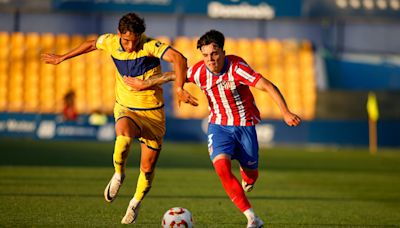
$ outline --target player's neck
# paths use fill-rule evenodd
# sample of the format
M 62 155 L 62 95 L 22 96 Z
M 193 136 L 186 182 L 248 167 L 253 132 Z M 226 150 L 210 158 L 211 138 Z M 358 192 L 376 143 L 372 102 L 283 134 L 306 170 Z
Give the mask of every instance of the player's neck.
M 222 68 L 219 72 L 214 72 L 210 70 L 207 66 L 206 64 L 206 67 L 207 71 L 208 71 L 214 75 L 212 76 L 220 76 L 226 73 L 226 72 L 228 68 L 228 59 L 226 56 L 224 59 L 224 64 Z

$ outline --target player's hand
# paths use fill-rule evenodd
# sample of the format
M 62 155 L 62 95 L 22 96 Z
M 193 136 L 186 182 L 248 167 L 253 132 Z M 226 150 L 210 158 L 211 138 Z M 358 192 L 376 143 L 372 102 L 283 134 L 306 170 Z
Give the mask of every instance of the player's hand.
M 129 77 L 125 75 L 124 74 L 123 79 L 124 83 L 129 86 L 134 90 L 138 90 L 137 91 L 141 90 L 144 85 L 143 80 L 139 79 L 135 77 Z
M 56 65 L 62 62 L 63 60 L 62 56 L 60 55 L 52 54 L 44 53 L 46 54 L 41 54 L 41 60 L 48 64 L 51 64 Z
M 291 113 L 292 112 L 289 112 L 285 113 L 283 117 L 284 117 L 284 121 L 285 121 L 287 125 L 292 126 L 298 126 L 301 122 L 301 118 L 295 114 Z
M 193 96 L 188 92 L 182 88 L 181 89 L 180 87 L 175 89 L 177 95 L 178 101 L 178 106 L 180 107 L 181 102 L 187 103 L 193 106 L 198 106 L 198 102 L 197 98 Z

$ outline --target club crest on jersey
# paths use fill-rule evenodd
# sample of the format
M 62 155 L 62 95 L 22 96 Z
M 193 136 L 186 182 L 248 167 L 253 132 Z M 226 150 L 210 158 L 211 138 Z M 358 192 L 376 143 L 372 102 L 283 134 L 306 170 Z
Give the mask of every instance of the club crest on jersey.
M 232 81 L 222 81 L 221 83 L 225 90 L 229 90 L 233 88 L 234 88 L 235 83 Z

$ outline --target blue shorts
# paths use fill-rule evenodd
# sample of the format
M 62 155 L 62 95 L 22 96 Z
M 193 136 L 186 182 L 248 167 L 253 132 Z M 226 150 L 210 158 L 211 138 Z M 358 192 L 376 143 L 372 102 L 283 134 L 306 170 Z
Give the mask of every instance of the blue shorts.
M 255 126 L 225 126 L 214 124 L 208 124 L 208 148 L 211 160 L 213 160 L 217 155 L 222 154 L 227 154 L 231 156 L 231 159 L 235 159 L 239 161 L 241 167 L 252 169 L 258 169 L 258 152 L 259 148 Z

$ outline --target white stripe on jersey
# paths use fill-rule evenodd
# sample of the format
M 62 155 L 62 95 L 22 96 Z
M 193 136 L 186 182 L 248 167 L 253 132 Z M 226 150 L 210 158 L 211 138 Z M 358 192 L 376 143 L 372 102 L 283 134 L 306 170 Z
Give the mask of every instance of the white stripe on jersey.
M 238 70 L 237 68 L 236 73 L 237 73 L 244 78 L 249 81 L 252 82 L 257 78 L 252 75 L 246 72 L 240 68 L 238 66 Z M 243 64 L 242 65 L 246 66 L 247 65 Z M 238 63 L 240 64 L 242 63 Z
M 225 110 L 225 112 L 227 120 L 227 125 L 233 125 L 234 121 L 234 118 L 232 114 L 232 110 L 228 102 L 227 95 L 226 97 L 225 87 L 224 83 L 221 83 L 223 78 L 224 77 L 220 77 L 216 82 L 216 83 L 218 86 L 218 90 L 221 98 L 221 102 Z
M 219 108 L 215 97 L 212 91 L 212 84 L 213 76 L 211 72 L 209 72 L 206 68 L 206 81 L 207 87 L 206 91 L 212 102 L 213 106 L 212 110 L 214 110 L 214 115 L 215 113 L 216 117 L 215 123 L 217 124 L 221 124 L 221 117 Z M 213 112 L 210 112 L 209 120 L 210 119 L 213 114 Z
M 195 84 L 197 84 L 199 88 L 203 88 L 200 86 L 202 86 L 200 82 L 200 74 L 202 67 L 199 67 L 195 73 L 194 73 L 193 77 Z M 192 69 L 191 67 L 190 74 L 192 73 Z M 203 66 L 204 68 L 204 65 Z
M 191 78 L 193 67 L 190 67 L 187 72 L 187 78 Z
M 241 97 L 237 92 L 236 85 L 234 82 L 234 85 L 232 89 L 231 90 L 238 109 L 238 113 L 240 117 L 240 125 L 242 126 L 246 126 L 245 109 L 245 108 L 241 99 Z M 228 77 L 230 81 L 234 81 L 234 77 L 232 73 L 233 67 L 229 67 Z

